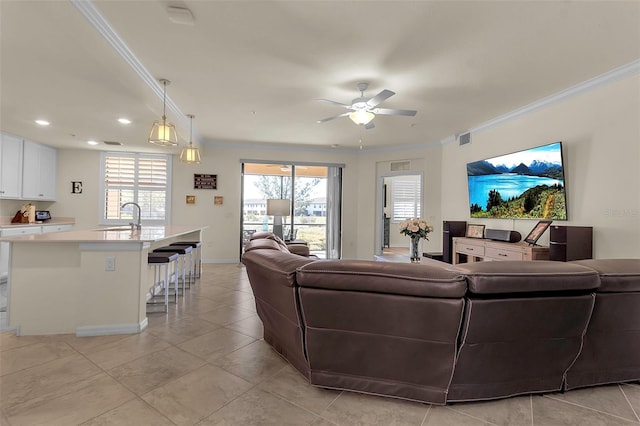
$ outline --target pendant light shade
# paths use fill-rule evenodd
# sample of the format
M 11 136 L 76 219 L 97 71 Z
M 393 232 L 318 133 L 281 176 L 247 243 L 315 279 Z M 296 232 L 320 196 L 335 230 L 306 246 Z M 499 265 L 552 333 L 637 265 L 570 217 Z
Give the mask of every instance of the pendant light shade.
M 189 144 L 187 147 L 183 148 L 180 156 L 180 160 L 185 163 L 190 164 L 196 164 L 200 163 L 201 159 L 198 147 L 193 147 L 192 142 L 192 121 L 195 116 L 191 114 L 186 114 L 190 119 L 190 129 Z
M 163 99 L 163 114 L 161 120 L 154 121 L 149 137 L 149 142 L 161 146 L 169 147 L 178 145 L 177 133 L 174 125 L 166 120 L 166 86 L 171 82 L 165 79 L 158 80 L 163 84 L 164 88 Z

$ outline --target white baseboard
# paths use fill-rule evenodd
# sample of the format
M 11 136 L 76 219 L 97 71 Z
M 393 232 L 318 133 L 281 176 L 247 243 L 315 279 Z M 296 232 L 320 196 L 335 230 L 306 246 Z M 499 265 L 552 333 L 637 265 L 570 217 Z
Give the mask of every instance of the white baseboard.
M 110 325 L 90 326 L 76 327 L 76 336 L 80 337 L 108 335 L 125 334 L 137 334 L 144 330 L 148 324 L 148 319 L 146 318 L 138 324 L 133 323 L 131 324 L 116 324 Z

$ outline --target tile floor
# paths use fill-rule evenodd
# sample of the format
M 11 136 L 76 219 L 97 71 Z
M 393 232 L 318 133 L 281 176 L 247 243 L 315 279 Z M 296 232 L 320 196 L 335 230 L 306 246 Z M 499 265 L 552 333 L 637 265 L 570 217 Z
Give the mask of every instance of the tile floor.
M 262 330 L 244 268 L 235 265 L 205 265 L 202 279 L 170 313 L 149 315 L 149 328 L 137 335 L 77 338 L 73 335 L 26 337 L 18 337 L 7 331 L 0 333 L 0 422 L 1 426 L 42 425 L 202 425 L 428 425 L 432 426 L 497 425 L 557 426 L 564 425 L 640 425 L 640 384 L 613 385 L 542 396 L 526 396 L 481 403 L 461 403 L 443 407 L 365 395 L 314 388 L 261 340 Z

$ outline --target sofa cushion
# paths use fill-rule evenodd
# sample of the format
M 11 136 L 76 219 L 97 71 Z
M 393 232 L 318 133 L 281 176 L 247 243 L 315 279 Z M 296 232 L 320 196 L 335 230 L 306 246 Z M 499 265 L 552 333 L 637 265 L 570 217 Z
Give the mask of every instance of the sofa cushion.
M 275 241 L 271 239 L 255 239 L 257 240 L 252 240 L 246 243 L 244 249 L 245 253 L 254 250 L 262 249 L 283 251 L 284 252 L 289 252 L 286 246 L 282 246 Z
M 586 266 L 595 270 L 599 273 L 601 284 L 597 292 L 636 292 L 640 291 L 640 259 L 591 259 L 571 262 L 579 265 Z
M 587 290 L 599 288 L 600 282 L 597 272 L 591 268 L 573 263 L 568 263 L 549 261 L 487 261 L 485 262 L 475 262 L 456 265 L 455 269 L 467 277 L 470 292 L 476 294 L 493 294 L 566 291 Z
M 380 293 L 449 298 L 459 298 L 464 296 L 467 287 L 463 277 L 458 273 L 441 266 L 429 265 L 416 265 L 405 263 L 368 261 L 360 260 L 329 260 L 310 263 L 299 269 L 297 273 L 298 286 L 339 290 L 366 291 Z

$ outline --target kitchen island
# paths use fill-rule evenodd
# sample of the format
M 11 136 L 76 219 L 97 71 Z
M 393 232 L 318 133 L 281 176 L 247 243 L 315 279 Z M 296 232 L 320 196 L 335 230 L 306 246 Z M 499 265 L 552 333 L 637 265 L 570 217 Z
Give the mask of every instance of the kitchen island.
M 138 333 L 147 327 L 146 296 L 153 283 L 153 268 L 147 264 L 147 254 L 156 248 L 180 241 L 201 241 L 201 232 L 206 227 L 182 226 L 144 227 L 140 230 L 131 231 L 129 227 L 108 227 L 91 230 L 0 238 L 0 242 L 10 242 L 8 325 L 19 335 L 63 334 L 74 333 L 79 336 Z

